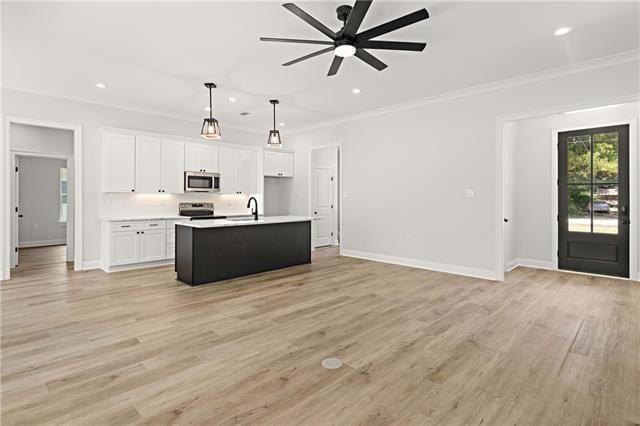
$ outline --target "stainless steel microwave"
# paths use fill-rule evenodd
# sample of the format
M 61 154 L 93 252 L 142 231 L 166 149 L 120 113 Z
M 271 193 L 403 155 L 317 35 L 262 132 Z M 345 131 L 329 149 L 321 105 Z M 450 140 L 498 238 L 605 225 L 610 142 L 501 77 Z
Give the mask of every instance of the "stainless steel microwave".
M 199 172 L 185 171 L 184 177 L 185 175 L 184 192 L 220 192 L 220 177 L 219 173 Z

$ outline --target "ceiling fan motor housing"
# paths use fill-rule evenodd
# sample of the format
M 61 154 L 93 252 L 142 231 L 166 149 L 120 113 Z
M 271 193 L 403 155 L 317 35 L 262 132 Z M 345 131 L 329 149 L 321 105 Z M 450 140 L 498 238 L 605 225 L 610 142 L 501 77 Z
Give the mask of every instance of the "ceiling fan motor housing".
M 336 10 L 337 14 L 337 18 L 341 21 L 346 22 L 351 12 L 352 8 L 352 6 L 346 5 L 340 5 Z

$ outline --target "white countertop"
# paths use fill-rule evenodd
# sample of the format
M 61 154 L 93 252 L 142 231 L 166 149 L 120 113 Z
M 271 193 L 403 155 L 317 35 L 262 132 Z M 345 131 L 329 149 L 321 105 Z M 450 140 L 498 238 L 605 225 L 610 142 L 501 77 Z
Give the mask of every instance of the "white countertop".
M 302 216 L 267 216 L 265 217 L 261 217 L 256 221 L 252 218 L 249 220 L 235 220 L 223 219 L 201 220 L 180 223 L 181 226 L 187 226 L 195 228 L 204 228 L 225 227 L 244 226 L 268 224 L 285 223 L 311 221 L 313 218 Z

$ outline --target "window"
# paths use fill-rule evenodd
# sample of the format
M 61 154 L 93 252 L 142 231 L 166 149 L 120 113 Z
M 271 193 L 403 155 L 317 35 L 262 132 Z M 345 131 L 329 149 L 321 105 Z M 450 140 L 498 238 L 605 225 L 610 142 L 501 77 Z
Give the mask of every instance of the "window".
M 67 168 L 60 168 L 59 181 L 59 198 L 60 202 L 59 215 L 59 221 L 66 223 L 67 221 L 68 199 L 68 187 L 67 172 Z

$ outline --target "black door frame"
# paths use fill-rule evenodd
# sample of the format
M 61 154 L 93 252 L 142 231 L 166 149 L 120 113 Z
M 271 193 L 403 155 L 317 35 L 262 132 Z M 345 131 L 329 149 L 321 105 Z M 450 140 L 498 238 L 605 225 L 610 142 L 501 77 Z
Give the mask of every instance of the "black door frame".
M 632 155 L 631 123 L 617 124 L 584 126 L 569 130 L 560 130 L 555 132 L 557 161 L 555 169 L 557 176 L 557 190 L 556 194 L 557 206 L 557 225 L 554 237 L 557 243 L 556 262 L 558 270 L 562 270 L 629 278 L 635 275 L 631 267 L 633 263 L 631 259 L 632 247 L 630 222 L 635 220 L 631 197 L 631 191 L 634 186 L 631 170 L 633 159 Z M 619 158 L 626 158 L 626 162 L 622 161 L 619 165 L 619 204 L 627 210 L 619 213 L 618 234 L 601 234 L 569 232 L 564 230 L 568 228 L 568 212 L 564 211 L 565 215 L 560 213 L 567 202 L 567 195 L 566 168 L 563 173 L 563 165 L 567 159 L 567 153 L 563 144 L 568 136 L 589 133 L 600 133 L 614 130 L 619 132 L 621 141 L 626 139 L 626 144 L 619 145 Z M 578 257 L 570 257 L 568 251 L 569 240 L 584 247 L 594 247 L 601 244 L 616 245 L 619 258 L 617 270 L 613 263 L 592 259 L 582 259 Z

